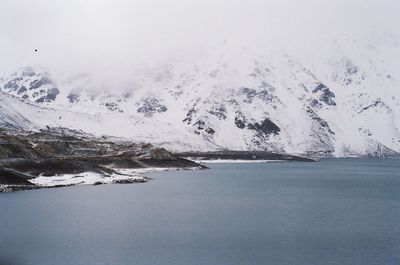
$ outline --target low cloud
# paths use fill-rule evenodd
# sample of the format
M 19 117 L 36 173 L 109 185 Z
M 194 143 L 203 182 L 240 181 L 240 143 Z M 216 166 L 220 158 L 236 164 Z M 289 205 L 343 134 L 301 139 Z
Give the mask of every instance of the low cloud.
M 396 11 L 400 9 L 400 2 L 396 0 L 302 0 L 139 0 L 135 1 L 127 0 L 1 0 L 0 5 L 0 57 L 2 61 L 1 74 L 26 65 L 40 65 L 49 69 L 54 75 L 65 76 L 81 73 L 86 73 L 110 80 L 131 80 L 134 68 L 163 63 L 172 56 L 181 56 L 186 52 L 197 50 L 209 45 L 226 41 L 240 45 L 254 45 L 261 48 L 284 49 L 293 52 L 311 51 L 315 52 L 322 49 L 324 38 L 333 38 L 348 34 L 361 34 L 368 33 L 400 35 L 398 27 L 399 20 Z

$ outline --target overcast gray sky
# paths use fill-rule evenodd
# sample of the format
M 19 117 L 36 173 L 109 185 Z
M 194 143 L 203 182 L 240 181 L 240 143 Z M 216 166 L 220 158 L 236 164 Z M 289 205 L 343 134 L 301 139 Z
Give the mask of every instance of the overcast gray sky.
M 165 57 L 179 52 L 226 39 L 237 42 L 248 42 L 269 43 L 278 46 L 283 43 L 301 46 L 303 42 L 296 42 L 295 40 L 313 39 L 317 36 L 337 36 L 347 33 L 362 33 L 366 32 L 398 34 L 400 0 L 0 0 L 0 57 L 2 62 L 0 72 L 9 71 L 16 67 L 27 65 L 42 65 L 56 71 L 90 71 L 95 68 L 109 70 L 105 74 L 121 70 L 146 61 L 155 62 L 163 60 Z M 34 53 L 34 49 L 38 49 L 39 53 Z

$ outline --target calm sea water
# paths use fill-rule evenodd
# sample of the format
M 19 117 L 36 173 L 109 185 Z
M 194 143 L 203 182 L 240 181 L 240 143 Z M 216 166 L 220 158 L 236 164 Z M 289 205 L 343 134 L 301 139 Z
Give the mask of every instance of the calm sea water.
M 167 172 L 152 175 L 155 179 L 145 184 L 76 187 L 0 194 L 0 265 L 137 265 L 173 264 L 236 265 L 267 264 L 276 265 L 358 265 L 400 265 L 400 160 L 374 160 L 340 159 L 334 160 L 324 160 L 318 163 L 222 164 L 209 165 L 212 170 Z

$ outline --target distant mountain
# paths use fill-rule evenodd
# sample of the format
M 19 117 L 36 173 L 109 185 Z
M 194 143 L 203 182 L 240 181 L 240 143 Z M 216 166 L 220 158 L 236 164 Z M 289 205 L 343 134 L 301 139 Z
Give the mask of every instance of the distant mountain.
M 130 91 L 115 93 L 112 88 L 108 90 L 97 90 L 88 76 L 81 76 L 67 81 L 55 80 L 46 71 L 26 68 L 0 79 L 0 95 L 1 107 L 0 122 L 3 126 L 36 128 L 59 126 L 82 130 L 98 135 L 104 134 L 135 139 L 156 144 L 176 151 L 237 150 L 267 150 L 279 152 L 341 156 L 379 156 L 394 155 L 400 151 L 400 101 L 399 72 L 400 44 L 392 37 L 351 39 L 334 43 L 327 53 L 308 58 L 292 57 L 283 53 L 242 48 L 234 49 L 226 45 L 221 45 L 176 62 L 162 65 L 153 69 Z

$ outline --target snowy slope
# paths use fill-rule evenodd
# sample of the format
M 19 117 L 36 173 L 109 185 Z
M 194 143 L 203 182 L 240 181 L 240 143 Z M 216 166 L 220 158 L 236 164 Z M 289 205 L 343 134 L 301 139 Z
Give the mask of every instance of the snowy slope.
M 332 154 L 336 156 L 389 154 L 400 151 L 400 95 L 398 83 L 399 45 L 394 39 L 346 40 L 335 43 L 330 53 L 313 60 L 292 57 L 281 52 L 263 51 L 246 48 L 221 45 L 188 56 L 183 59 L 155 67 L 136 80 L 136 86 L 129 91 L 99 90 L 87 75 L 77 76 L 66 81 L 53 79 L 50 74 L 42 70 L 23 69 L 0 80 L 0 88 L 7 94 L 1 93 L 2 111 L 0 123 L 18 126 L 60 126 L 83 130 L 98 135 L 106 134 L 150 142 L 175 150 L 213 150 L 218 149 L 241 150 L 267 150 L 294 153 L 309 153 Z

